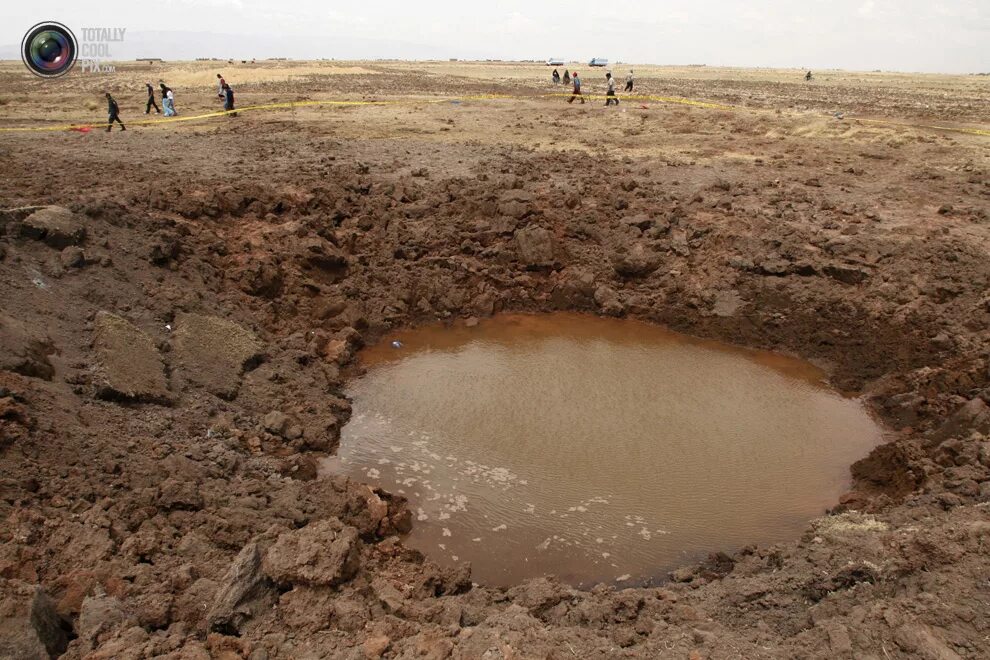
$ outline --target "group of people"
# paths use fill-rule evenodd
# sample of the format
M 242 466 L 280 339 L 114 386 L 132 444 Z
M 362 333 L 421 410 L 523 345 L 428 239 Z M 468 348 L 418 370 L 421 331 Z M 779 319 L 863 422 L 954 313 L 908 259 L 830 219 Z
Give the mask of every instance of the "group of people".
M 175 106 L 175 96 L 173 90 L 163 82 L 159 82 L 161 98 L 161 110 L 156 101 L 156 94 L 154 86 L 150 83 L 146 83 L 147 98 L 145 114 L 149 114 L 153 108 L 156 114 L 162 114 L 166 117 L 178 116 Z M 230 112 L 231 116 L 236 116 L 234 109 L 234 91 L 227 83 L 219 72 L 217 76 L 218 82 L 218 98 L 224 101 L 224 110 Z M 108 104 L 108 119 L 107 132 L 111 131 L 114 121 L 120 125 L 121 130 L 127 130 L 119 116 L 120 112 L 119 105 L 108 91 L 106 97 Z
M 162 106 L 164 110 L 164 116 L 168 117 L 175 116 L 179 113 L 175 110 L 174 99 L 174 91 L 161 81 L 160 86 L 162 101 Z M 146 111 L 148 115 L 153 107 L 157 115 L 161 113 L 156 103 L 154 87 L 150 83 L 146 83 L 147 96 Z
M 560 84 L 561 80 L 566 84 L 573 83 L 572 96 L 568 99 L 568 103 L 573 103 L 575 99 L 579 99 L 583 105 L 585 100 L 582 94 L 582 84 L 578 72 L 573 72 L 573 77 L 568 70 L 565 70 L 562 80 L 557 68 L 553 70 L 552 77 L 553 84 Z M 605 74 L 606 82 L 606 107 L 619 104 L 619 100 L 616 94 L 616 84 L 615 79 L 609 71 Z M 630 69 L 626 81 L 625 92 L 632 92 L 634 85 L 634 77 L 633 70 Z

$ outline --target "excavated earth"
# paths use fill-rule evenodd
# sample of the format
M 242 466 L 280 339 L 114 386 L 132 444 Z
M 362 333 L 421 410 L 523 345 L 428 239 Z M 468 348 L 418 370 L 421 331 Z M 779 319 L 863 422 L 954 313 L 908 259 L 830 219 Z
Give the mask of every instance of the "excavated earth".
M 522 65 L 366 65 L 256 83 L 225 67 L 241 104 L 361 94 L 403 102 L 385 106 L 299 109 L 113 132 L 0 133 L 0 555 L 0 656 L 16 658 L 742 658 L 986 658 L 990 640 L 990 138 L 834 118 L 842 108 L 910 124 L 986 122 L 987 80 L 864 76 L 805 88 L 793 72 L 640 74 L 644 91 L 747 103 L 734 111 L 626 101 L 618 110 L 539 97 L 542 68 Z M 767 547 L 713 548 L 711 557 L 636 588 L 579 590 L 542 578 L 502 590 L 472 583 L 469 569 L 442 569 L 400 543 L 412 520 L 402 498 L 344 478 L 317 478 L 317 460 L 333 451 L 351 408 L 342 394 L 356 351 L 391 329 L 425 322 L 556 309 L 643 319 L 695 335 L 799 355 L 826 368 L 835 387 L 862 395 L 889 431 L 888 442 L 851 467 L 850 491 L 792 542 Z M 113 90 L 128 122 L 143 116 L 142 81 L 171 72 L 122 66 L 114 76 L 38 82 L 14 65 L 0 66 L 0 127 L 100 118 L 102 90 Z M 181 89 L 176 104 L 187 114 L 216 109 L 205 64 L 202 84 Z M 531 97 L 432 103 L 443 96 L 481 91 Z

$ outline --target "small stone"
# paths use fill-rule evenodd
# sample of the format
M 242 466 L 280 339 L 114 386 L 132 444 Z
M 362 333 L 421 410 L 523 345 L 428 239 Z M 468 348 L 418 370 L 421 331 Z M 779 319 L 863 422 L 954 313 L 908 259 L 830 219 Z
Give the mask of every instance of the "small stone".
M 386 651 L 391 643 L 389 638 L 384 635 L 370 637 L 363 642 L 362 646 L 365 656 L 368 660 L 372 660 L 376 658 L 380 658 Z
M 271 411 L 263 418 L 262 423 L 265 430 L 274 435 L 283 437 L 289 425 L 289 418 L 283 413 L 279 411 Z

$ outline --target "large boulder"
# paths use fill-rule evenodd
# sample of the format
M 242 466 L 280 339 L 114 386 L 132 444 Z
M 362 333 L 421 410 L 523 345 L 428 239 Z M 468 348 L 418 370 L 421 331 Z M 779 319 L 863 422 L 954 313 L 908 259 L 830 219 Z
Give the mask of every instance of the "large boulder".
M 50 206 L 39 209 L 20 222 L 19 234 L 22 238 L 26 238 L 43 241 L 49 246 L 60 250 L 72 245 L 80 245 L 86 238 L 86 229 L 79 216 L 64 207 Z
M 67 624 L 56 612 L 55 605 L 40 586 L 13 580 L 0 580 L 0 658 L 15 660 L 38 660 L 57 657 L 65 651 L 68 644 Z
M 98 398 L 123 399 L 138 401 L 168 401 L 169 395 L 162 359 L 150 336 L 122 317 L 106 312 L 99 312 L 95 320 L 94 341 L 97 367 L 94 381 Z
M 519 261 L 529 268 L 549 268 L 555 263 L 555 247 L 552 235 L 546 228 L 535 226 L 518 230 L 514 233 Z
M 358 529 L 342 524 L 337 518 L 315 521 L 303 528 L 283 533 L 265 555 L 263 566 L 264 572 L 282 587 L 299 584 L 314 586 L 333 586 L 343 583 L 355 575 L 359 567 Z
M 231 399 L 235 397 L 245 370 L 255 365 L 263 355 L 263 344 L 252 332 L 235 323 L 221 318 L 196 314 L 181 314 L 177 317 L 173 345 L 182 372 L 188 380 L 225 399 Z

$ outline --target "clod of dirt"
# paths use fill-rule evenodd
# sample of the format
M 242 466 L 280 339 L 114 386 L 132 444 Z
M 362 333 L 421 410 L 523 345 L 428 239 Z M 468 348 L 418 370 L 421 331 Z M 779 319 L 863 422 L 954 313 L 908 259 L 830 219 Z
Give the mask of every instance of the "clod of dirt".
M 79 217 L 68 209 L 56 206 L 49 206 L 36 211 L 22 221 L 19 230 L 20 237 L 43 241 L 49 246 L 60 250 L 72 245 L 82 244 L 86 236 L 86 229 Z
M 225 399 L 232 399 L 237 395 L 243 372 L 261 359 L 264 345 L 253 333 L 230 321 L 216 317 L 193 314 L 180 314 L 177 318 L 174 339 L 174 348 L 183 373 L 190 381 Z
M 109 399 L 127 399 L 136 401 L 163 402 L 170 398 L 162 359 L 151 338 L 144 332 L 122 317 L 106 312 L 99 312 L 95 321 L 94 347 L 96 352 L 97 372 L 95 379 L 97 397 Z
M 68 644 L 65 624 L 55 609 L 55 605 L 39 585 L 30 585 L 20 581 L 0 579 L 0 658 L 41 658 L 56 657 L 64 652 Z
M 642 277 L 648 275 L 657 269 L 660 264 L 660 256 L 650 247 L 642 242 L 636 242 L 629 247 L 619 246 L 610 254 L 610 261 L 616 273 L 622 277 L 631 278 Z
M 70 246 L 63 249 L 60 255 L 60 262 L 63 268 L 80 268 L 84 266 L 86 262 L 85 255 L 81 248 L 74 246 Z
M 287 586 L 299 584 L 314 586 L 335 586 L 352 578 L 359 568 L 358 539 L 358 529 L 344 525 L 337 519 L 328 519 L 314 522 L 301 529 L 283 533 L 265 555 L 263 562 L 263 571 L 280 585 Z
M 554 264 L 555 256 L 555 247 L 553 237 L 549 231 L 541 227 L 528 227 L 515 232 L 515 238 L 517 246 L 519 260 L 529 268 L 543 268 L 550 267 Z
M 77 625 L 79 637 L 85 643 L 89 644 L 90 648 L 95 648 L 99 643 L 97 638 L 110 632 L 135 625 L 136 620 L 133 616 L 128 614 L 119 599 L 105 595 L 86 596 L 82 604 Z
M 23 323 L 5 314 L 0 311 L 0 370 L 12 371 L 27 376 L 50 380 L 54 377 L 54 369 L 47 356 L 55 351 L 50 340 L 46 337 L 40 338 L 31 333 Z

